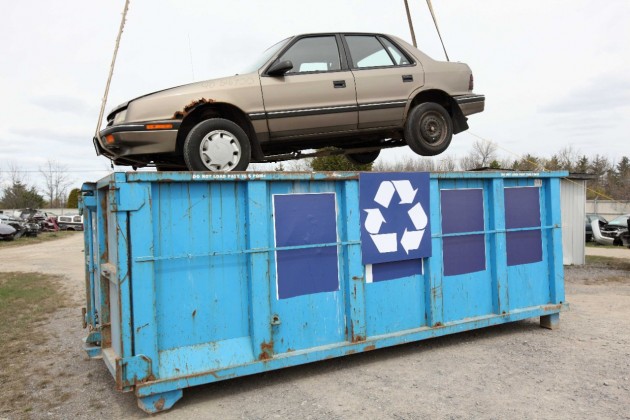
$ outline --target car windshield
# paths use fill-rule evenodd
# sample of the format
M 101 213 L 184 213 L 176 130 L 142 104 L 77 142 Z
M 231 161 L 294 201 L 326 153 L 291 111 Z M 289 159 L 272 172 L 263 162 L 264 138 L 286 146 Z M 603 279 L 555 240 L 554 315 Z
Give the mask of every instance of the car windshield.
M 630 215 L 621 215 L 610 221 L 608 224 L 611 225 L 626 227 L 627 227 L 627 219 L 630 218 Z
M 280 49 L 288 42 L 289 38 L 283 40 L 266 49 L 258 58 L 244 69 L 241 74 L 244 74 L 254 72 L 260 69 L 260 67 L 264 64 Z

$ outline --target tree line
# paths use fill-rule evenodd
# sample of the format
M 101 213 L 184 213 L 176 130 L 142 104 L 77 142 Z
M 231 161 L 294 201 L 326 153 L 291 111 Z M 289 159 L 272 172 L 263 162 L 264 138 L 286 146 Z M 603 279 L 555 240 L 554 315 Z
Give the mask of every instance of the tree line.
M 12 162 L 0 168 L 0 208 L 9 209 L 32 208 L 78 208 L 78 201 L 79 189 L 75 188 L 68 191 L 73 181 L 68 174 L 68 167 L 50 159 L 36 171 L 42 182 L 39 189 L 30 181 L 28 173 Z
M 375 163 L 366 165 L 356 165 L 341 155 L 327 156 L 288 162 L 277 165 L 277 170 L 293 171 L 298 170 L 355 171 L 380 171 L 385 172 L 412 171 L 435 172 L 469 171 L 483 168 L 520 171 L 549 171 L 564 170 L 574 173 L 587 174 L 593 177 L 587 181 L 587 199 L 601 199 L 630 200 L 630 157 L 623 156 L 616 160 L 600 154 L 588 156 L 569 146 L 562 149 L 548 157 L 531 153 L 521 156 L 510 157 L 500 154 L 497 145 L 489 141 L 477 140 L 472 145 L 468 154 L 460 158 L 450 156 L 440 157 L 422 157 L 407 153 L 402 157 L 393 161 L 379 159 Z
M 624 155 L 617 160 L 598 154 L 588 156 L 580 153 L 571 147 L 564 148 L 548 157 L 529 153 L 523 156 L 510 157 L 500 154 L 496 144 L 478 139 L 472 144 L 470 152 L 459 159 L 452 156 L 422 157 L 409 153 L 395 160 L 378 159 L 374 164 L 358 165 L 351 162 L 342 155 L 327 156 L 279 163 L 274 168 L 278 171 L 367 171 L 400 172 L 408 171 L 439 172 L 465 171 L 486 168 L 501 170 L 540 171 L 566 170 L 573 173 L 589 174 L 593 178 L 587 181 L 587 199 L 599 199 L 630 200 L 630 158 Z M 27 173 L 14 164 L 10 163 L 0 169 L 0 208 L 10 209 L 23 208 L 77 208 L 79 189 L 68 190 L 74 181 L 68 174 L 67 166 L 50 160 L 36 171 L 43 181 L 39 190 L 30 180 Z M 259 168 L 254 163 L 249 169 L 269 169 Z

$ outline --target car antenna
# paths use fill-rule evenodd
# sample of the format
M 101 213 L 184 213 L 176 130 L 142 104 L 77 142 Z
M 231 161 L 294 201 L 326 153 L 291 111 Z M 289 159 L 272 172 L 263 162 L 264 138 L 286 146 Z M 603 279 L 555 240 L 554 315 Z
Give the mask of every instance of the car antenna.
M 111 81 L 121 38 L 124 27 L 126 21 L 126 17 L 129 6 L 130 0 L 125 0 L 125 2 L 118 34 L 117 36 L 114 50 L 104 94 L 102 101 L 96 128 L 95 133 L 95 137 L 100 140 L 99 131 L 102 121 L 109 91 Z

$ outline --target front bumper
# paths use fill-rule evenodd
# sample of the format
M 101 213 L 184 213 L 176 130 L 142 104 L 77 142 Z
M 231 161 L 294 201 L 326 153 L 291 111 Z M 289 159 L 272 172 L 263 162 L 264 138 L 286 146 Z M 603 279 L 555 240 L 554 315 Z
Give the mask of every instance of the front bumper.
M 176 152 L 176 142 L 178 130 L 181 124 L 181 120 L 162 120 L 139 123 L 132 123 L 109 126 L 99 132 L 99 136 L 93 139 L 97 155 L 105 155 L 115 160 L 121 157 L 131 157 L 141 155 L 150 155 L 164 153 L 172 153 Z M 163 128 L 153 128 L 157 126 Z
M 485 105 L 485 95 L 469 94 L 470 95 L 465 95 L 453 97 L 459 106 L 464 116 L 470 115 L 484 111 Z

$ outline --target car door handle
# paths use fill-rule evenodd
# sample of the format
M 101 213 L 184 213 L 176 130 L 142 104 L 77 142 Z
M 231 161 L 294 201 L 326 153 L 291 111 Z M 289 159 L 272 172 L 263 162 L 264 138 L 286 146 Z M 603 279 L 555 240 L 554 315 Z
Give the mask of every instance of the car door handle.
M 402 75 L 402 81 L 405 82 L 412 82 L 413 80 L 413 76 L 411 75 Z
M 346 83 L 345 80 L 336 80 L 338 81 L 333 81 L 333 84 L 334 88 L 344 88 L 346 87 Z

